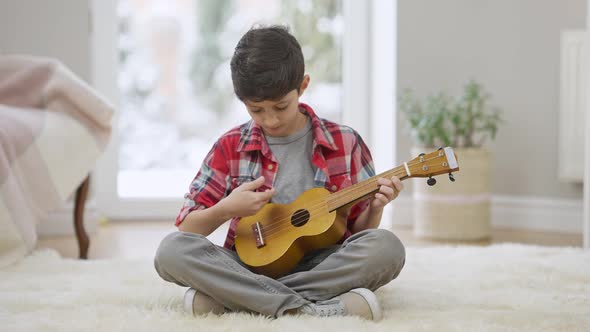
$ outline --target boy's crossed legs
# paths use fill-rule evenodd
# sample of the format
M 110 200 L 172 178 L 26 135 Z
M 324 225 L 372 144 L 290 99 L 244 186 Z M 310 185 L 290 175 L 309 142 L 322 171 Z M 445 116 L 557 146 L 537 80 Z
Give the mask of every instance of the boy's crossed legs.
M 210 297 L 230 310 L 253 312 L 276 317 L 291 312 L 319 314 L 319 310 L 329 309 L 332 314 L 344 314 L 346 305 L 354 304 L 358 299 L 373 295 L 367 290 L 348 291 L 358 288 L 366 288 L 373 291 L 396 278 L 405 263 L 405 250 L 399 239 L 391 232 L 381 229 L 371 229 L 352 235 L 341 245 L 332 246 L 306 255 L 292 273 L 276 280 L 250 271 L 239 259 L 235 252 L 213 244 L 204 236 L 192 233 L 176 232 L 168 235 L 161 243 L 155 258 L 155 267 L 161 277 L 166 280 L 186 287 L 190 287 Z

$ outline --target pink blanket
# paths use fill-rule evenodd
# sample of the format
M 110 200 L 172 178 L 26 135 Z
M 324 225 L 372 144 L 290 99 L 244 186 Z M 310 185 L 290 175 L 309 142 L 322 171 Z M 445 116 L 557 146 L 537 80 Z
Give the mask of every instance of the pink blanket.
M 51 59 L 27 56 L 0 56 L 0 268 L 22 258 L 34 248 L 36 240 L 36 225 L 49 212 L 60 207 L 92 169 L 96 161 L 103 151 L 110 137 L 113 108 L 90 87 L 60 63 Z

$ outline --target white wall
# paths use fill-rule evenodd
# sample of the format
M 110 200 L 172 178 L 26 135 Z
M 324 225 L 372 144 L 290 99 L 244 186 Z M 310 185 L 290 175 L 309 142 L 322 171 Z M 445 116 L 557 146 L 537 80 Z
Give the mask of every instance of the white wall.
M 586 0 L 555 1 L 551 0 L 499 0 L 495 1 L 473 0 L 398 0 L 398 89 L 411 88 L 421 95 L 442 91 L 455 95 L 460 94 L 464 83 L 470 79 L 478 79 L 492 95 L 494 103 L 504 109 L 505 123 L 500 127 L 496 141 L 488 145 L 494 156 L 492 171 L 493 178 L 492 223 L 495 227 L 564 232 L 582 234 L 582 185 L 559 182 L 557 169 L 558 151 L 557 133 L 558 128 L 560 31 L 567 29 L 584 29 L 586 25 Z M 412 219 L 411 189 L 404 193 L 395 209 L 395 223 L 409 224 Z M 398 159 L 410 159 L 411 140 L 405 129 L 405 122 L 400 118 L 398 122 Z
M 73 0 L 53 0 L 49 1 L 27 0 L 2 0 L 0 4 L 0 49 L 4 53 L 23 53 L 53 57 L 59 59 L 76 73 L 86 80 L 90 78 L 89 17 L 89 6 L 87 1 Z
M 583 217 L 584 225 L 584 246 L 586 249 L 590 249 L 590 103 L 587 103 L 586 108 L 586 135 L 585 158 L 584 187 L 584 213 Z M 590 52 L 586 52 L 587 60 L 586 72 L 590 77 Z M 587 17 L 590 17 L 590 0 L 587 0 Z M 586 41 L 587 45 L 590 45 L 590 34 L 586 33 Z M 586 25 L 586 31 L 590 31 L 590 20 L 587 20 Z M 590 85 L 587 85 L 587 96 L 590 95 Z
M 460 93 L 463 85 L 468 79 L 474 78 L 481 82 L 492 95 L 494 103 L 504 109 L 505 123 L 500 127 L 496 142 L 489 145 L 494 155 L 493 172 L 493 194 L 506 195 L 524 197 L 582 199 L 582 186 L 559 182 L 557 175 L 557 142 L 559 95 L 559 55 L 560 31 L 564 29 L 585 29 L 586 0 L 555 1 L 551 0 L 499 0 L 495 1 L 453 0 L 438 1 L 424 0 L 400 0 L 398 11 L 398 88 L 413 88 L 419 95 L 443 90 L 454 95 Z M 398 158 L 409 157 L 410 139 L 405 130 L 405 123 L 400 120 L 398 126 L 401 136 L 398 141 Z

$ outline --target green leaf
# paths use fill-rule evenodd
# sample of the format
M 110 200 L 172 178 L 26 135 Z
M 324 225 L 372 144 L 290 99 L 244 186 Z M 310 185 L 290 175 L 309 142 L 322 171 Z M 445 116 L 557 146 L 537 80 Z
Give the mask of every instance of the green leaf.
M 471 79 L 464 87 L 463 96 L 457 99 L 449 96 L 442 92 L 421 98 L 416 97 L 409 89 L 405 89 L 400 95 L 398 102 L 400 111 L 405 115 L 408 125 L 414 133 L 413 137 L 421 144 L 433 146 L 437 142 L 445 145 L 456 144 L 462 144 L 468 147 L 477 146 L 487 138 L 495 139 L 499 124 L 503 122 L 501 115 L 501 109 L 495 106 L 489 106 L 490 95 L 485 92 L 482 85 Z M 476 144 L 476 138 L 481 139 Z

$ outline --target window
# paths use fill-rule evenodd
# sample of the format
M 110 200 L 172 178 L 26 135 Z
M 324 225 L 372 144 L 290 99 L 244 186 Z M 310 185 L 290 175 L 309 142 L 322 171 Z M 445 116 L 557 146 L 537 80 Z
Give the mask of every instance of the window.
M 311 75 L 313 81 L 301 100 L 311 104 L 321 116 L 339 121 L 341 107 L 341 50 L 343 22 L 341 0 L 260 1 L 256 0 L 143 0 L 121 0 L 118 5 L 119 27 L 119 67 L 118 86 L 120 90 L 119 155 L 118 194 L 124 198 L 157 197 L 182 197 L 204 158 L 214 142 L 224 131 L 250 119 L 242 103 L 234 96 L 229 64 L 235 45 L 243 33 L 254 24 L 274 24 L 280 22 L 289 26 L 301 45 L 306 61 L 306 72 Z
M 395 156 L 394 106 L 395 102 L 395 1 L 383 0 L 358 1 L 350 0 L 285 0 L 281 1 L 245 0 L 92 0 L 92 84 L 117 105 L 117 115 L 111 143 L 93 175 L 93 191 L 98 209 L 108 217 L 119 219 L 172 219 L 180 209 L 183 196 L 199 167 L 203 157 L 215 139 L 225 130 L 248 119 L 244 107 L 233 95 L 228 62 L 239 38 L 255 23 L 285 23 L 301 43 L 312 83 L 301 100 L 313 106 L 320 116 L 350 125 L 359 131 L 372 150 L 378 172 L 390 168 Z

